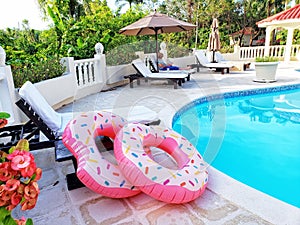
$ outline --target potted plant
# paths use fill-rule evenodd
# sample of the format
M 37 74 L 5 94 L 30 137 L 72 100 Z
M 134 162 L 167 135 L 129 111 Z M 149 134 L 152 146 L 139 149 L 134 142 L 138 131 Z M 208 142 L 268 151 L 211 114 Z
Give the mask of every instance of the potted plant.
M 258 57 L 255 59 L 255 63 L 256 79 L 253 81 L 260 82 L 275 82 L 276 80 L 275 78 L 277 69 L 279 62 L 278 58 L 274 57 Z

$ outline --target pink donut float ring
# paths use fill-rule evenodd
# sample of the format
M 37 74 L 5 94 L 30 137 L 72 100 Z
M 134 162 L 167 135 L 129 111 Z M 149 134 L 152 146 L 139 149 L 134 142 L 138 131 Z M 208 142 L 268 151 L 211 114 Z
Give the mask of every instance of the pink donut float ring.
M 62 138 L 64 144 L 76 158 L 78 166 L 76 174 L 80 181 L 86 186 L 97 193 L 108 197 L 119 198 L 133 196 L 141 192 L 129 182 L 123 175 L 116 164 L 109 162 L 104 156 L 104 152 L 99 152 L 98 147 L 97 149 L 95 138 L 98 136 L 106 136 L 114 139 L 116 134 L 127 122 L 126 120 L 109 112 L 101 111 L 97 112 L 89 112 L 78 115 L 72 120 L 68 124 L 64 131 Z
M 143 192 L 156 199 L 169 203 L 183 203 L 191 201 L 200 196 L 204 191 L 207 185 L 208 179 L 207 165 L 201 156 L 189 141 L 173 130 L 152 126 L 146 126 L 142 124 L 137 123 L 125 125 L 117 135 L 114 142 L 114 152 L 120 168 L 126 178 Z M 152 146 L 160 149 L 172 156 L 176 162 L 178 168 L 167 168 L 154 161 L 150 150 Z

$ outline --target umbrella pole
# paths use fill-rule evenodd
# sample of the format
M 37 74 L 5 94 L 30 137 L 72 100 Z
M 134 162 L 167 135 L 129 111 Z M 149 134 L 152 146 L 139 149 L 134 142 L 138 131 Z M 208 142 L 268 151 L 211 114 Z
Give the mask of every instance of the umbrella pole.
M 155 33 L 156 45 L 156 62 L 158 71 L 159 71 L 158 56 L 158 33 L 157 29 L 155 29 Z

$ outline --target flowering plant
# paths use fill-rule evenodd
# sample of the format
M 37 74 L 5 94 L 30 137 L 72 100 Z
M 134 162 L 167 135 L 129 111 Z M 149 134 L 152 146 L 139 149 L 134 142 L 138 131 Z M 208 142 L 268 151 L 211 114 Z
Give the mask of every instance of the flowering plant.
M 7 119 L 10 117 L 10 114 L 5 112 L 0 112 L 0 128 L 2 128 L 7 125 L 8 121 Z
M 29 143 L 26 139 L 21 139 L 17 145 L 10 148 L 9 153 L 7 153 L 0 151 L 0 225 L 5 224 L 9 224 L 28 225 L 33 224 L 32 220 L 23 218 L 19 220 L 12 219 L 11 212 L 17 205 L 21 205 L 21 210 L 28 210 L 34 208 L 36 204 L 39 192 L 37 181 L 41 178 L 42 170 L 36 166 L 33 155 L 29 151 Z

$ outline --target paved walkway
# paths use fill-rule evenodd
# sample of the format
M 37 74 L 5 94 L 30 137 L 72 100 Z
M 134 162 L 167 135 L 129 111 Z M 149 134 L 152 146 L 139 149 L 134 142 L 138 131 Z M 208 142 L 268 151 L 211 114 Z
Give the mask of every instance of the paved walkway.
M 269 220 L 267 216 L 261 215 L 253 210 L 248 210 L 232 200 L 214 191 L 214 182 L 210 183 L 207 189 L 201 197 L 187 204 L 177 205 L 165 204 L 143 194 L 125 199 L 111 199 L 96 194 L 84 187 L 76 190 L 68 191 L 66 186 L 65 175 L 74 171 L 70 161 L 58 163 L 54 159 L 54 149 L 50 148 L 35 152 L 38 164 L 43 170 L 43 176 L 39 184 L 41 191 L 36 207 L 32 210 L 19 214 L 33 218 L 35 225 L 62 224 L 66 225 L 103 224 L 117 224 L 121 225 L 132 224 L 176 224 L 180 225 L 187 224 L 212 225 L 225 224 L 229 225 L 238 224 L 265 224 L 287 224 L 281 220 L 276 222 Z M 175 90 L 172 85 L 163 84 L 159 81 L 146 83 L 142 82 L 140 86 L 134 85 L 133 90 L 127 86 L 122 86 L 110 91 L 102 92 L 86 97 L 64 107 L 58 111 L 62 112 L 100 110 L 110 108 L 116 108 L 125 106 L 144 105 L 156 111 L 162 120 L 161 125 L 170 126 L 170 122 L 174 113 L 188 102 L 205 95 L 252 88 L 269 87 L 296 83 L 300 83 L 300 72 L 296 72 L 293 66 L 287 65 L 282 65 L 278 72 L 278 81 L 274 83 L 256 83 L 252 81 L 255 75 L 253 69 L 242 73 L 234 72 L 222 75 L 204 70 L 193 75 L 191 81 L 184 83 L 183 87 Z M 300 216 L 294 220 L 300 222 Z

